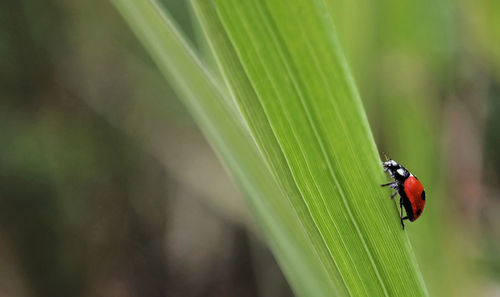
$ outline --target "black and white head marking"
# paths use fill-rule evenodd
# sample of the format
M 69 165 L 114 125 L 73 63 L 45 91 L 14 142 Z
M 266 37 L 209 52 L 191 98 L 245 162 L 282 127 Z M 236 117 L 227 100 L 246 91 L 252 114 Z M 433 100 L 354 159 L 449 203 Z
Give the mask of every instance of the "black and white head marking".
M 402 166 L 395 161 L 393 160 L 389 160 L 385 162 L 383 162 L 384 171 L 389 173 L 396 181 L 403 181 L 410 176 L 410 173 Z

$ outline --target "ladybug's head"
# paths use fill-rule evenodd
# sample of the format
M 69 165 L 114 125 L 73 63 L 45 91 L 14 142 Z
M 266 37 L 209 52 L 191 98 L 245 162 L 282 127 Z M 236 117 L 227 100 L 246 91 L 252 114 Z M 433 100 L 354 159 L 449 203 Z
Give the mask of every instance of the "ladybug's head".
M 410 173 L 402 166 L 395 161 L 391 159 L 387 161 L 382 163 L 384 168 L 384 172 L 389 172 L 390 174 L 394 179 L 403 181 L 410 176 Z

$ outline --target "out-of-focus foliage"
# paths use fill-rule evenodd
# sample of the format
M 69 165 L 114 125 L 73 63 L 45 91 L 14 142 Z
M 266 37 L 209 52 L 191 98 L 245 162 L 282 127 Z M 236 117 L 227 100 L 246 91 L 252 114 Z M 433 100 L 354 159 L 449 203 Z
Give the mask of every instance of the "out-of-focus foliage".
M 290 296 L 289 290 L 268 252 L 254 236 L 252 224 L 236 190 L 185 111 L 117 12 L 108 2 L 98 1 L 5 1 L 0 4 L 0 120 L 2 149 L 0 153 L 0 296 L 84 296 L 105 295 L 128 296 Z M 417 221 L 408 225 L 408 232 L 431 296 L 493 296 L 500 291 L 500 157 L 500 48 L 499 1 L 351 1 L 331 0 L 326 2 L 339 32 L 340 41 L 353 72 L 379 148 L 406 166 L 422 180 L 429 196 L 424 215 Z M 199 30 L 185 1 L 164 0 L 164 5 L 194 43 Z

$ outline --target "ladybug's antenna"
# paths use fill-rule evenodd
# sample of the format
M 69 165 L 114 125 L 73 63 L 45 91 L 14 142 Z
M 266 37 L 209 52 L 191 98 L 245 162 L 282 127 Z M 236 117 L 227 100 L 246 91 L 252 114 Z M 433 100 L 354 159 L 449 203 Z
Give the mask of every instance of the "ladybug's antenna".
M 388 160 L 389 162 L 389 159 L 386 154 L 387 153 L 383 152 L 382 153 L 384 156 L 387 162 Z

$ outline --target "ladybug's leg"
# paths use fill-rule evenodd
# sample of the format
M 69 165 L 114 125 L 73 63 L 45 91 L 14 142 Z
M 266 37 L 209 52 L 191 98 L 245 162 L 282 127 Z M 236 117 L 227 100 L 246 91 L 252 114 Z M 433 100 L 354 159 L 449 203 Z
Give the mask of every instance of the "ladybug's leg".
M 381 185 L 382 187 L 387 186 L 391 186 L 397 183 L 394 181 L 387 183 Z
M 398 191 L 394 192 L 390 197 L 390 199 L 393 199 L 398 193 Z
M 404 229 L 404 225 L 403 221 L 409 218 L 407 217 L 409 216 L 404 216 L 406 217 L 401 218 L 401 223 L 403 231 Z
M 400 215 L 402 228 L 404 231 L 404 225 L 403 220 L 409 218 L 406 216 L 407 217 L 403 217 L 403 200 L 404 199 L 400 198 Z

